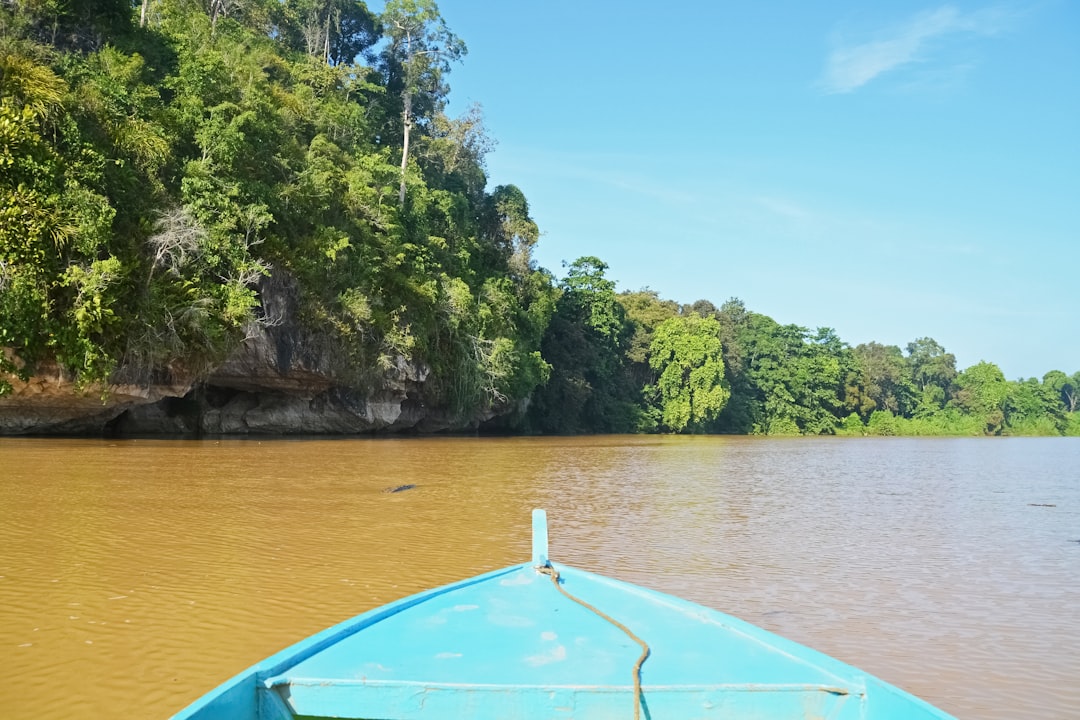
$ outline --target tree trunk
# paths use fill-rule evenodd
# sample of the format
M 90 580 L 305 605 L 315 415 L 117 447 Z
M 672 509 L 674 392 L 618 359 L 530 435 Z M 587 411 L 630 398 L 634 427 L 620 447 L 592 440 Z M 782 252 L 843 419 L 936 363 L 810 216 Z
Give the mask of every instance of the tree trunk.
M 140 27 L 145 27 L 146 23 L 146 19 L 148 8 L 149 0 L 142 0 L 140 18 Z
M 411 96 L 407 90 L 403 94 L 404 107 L 403 114 L 404 121 L 403 134 L 403 143 L 399 195 L 399 204 L 403 205 L 405 200 L 406 184 L 406 175 L 410 138 L 410 132 L 412 123 L 411 106 Z
M 323 59 L 328 65 L 330 61 L 330 44 L 331 22 L 331 12 L 328 8 L 327 15 L 324 39 L 324 44 Z

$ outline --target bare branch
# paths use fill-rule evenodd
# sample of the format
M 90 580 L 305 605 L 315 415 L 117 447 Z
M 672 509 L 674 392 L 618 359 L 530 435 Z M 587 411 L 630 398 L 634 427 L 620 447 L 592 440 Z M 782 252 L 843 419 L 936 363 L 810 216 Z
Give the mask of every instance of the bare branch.
M 176 207 L 162 214 L 155 226 L 155 233 L 146 241 L 151 253 L 151 269 L 147 281 L 148 286 L 155 270 L 160 269 L 179 275 L 182 268 L 201 255 L 201 247 L 207 236 L 206 231 L 198 225 L 196 221 L 184 207 Z

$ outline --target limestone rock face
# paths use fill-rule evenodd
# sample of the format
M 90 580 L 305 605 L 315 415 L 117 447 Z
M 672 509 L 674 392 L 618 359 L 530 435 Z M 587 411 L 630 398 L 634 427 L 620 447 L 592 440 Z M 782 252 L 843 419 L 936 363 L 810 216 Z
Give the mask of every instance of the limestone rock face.
M 423 432 L 463 429 L 453 422 L 429 411 L 408 385 L 385 387 L 375 392 L 364 392 L 344 387 L 332 386 L 326 389 L 265 390 L 249 387 L 241 390 L 229 386 L 204 384 L 196 387 L 187 396 L 131 408 L 123 412 L 111 425 L 112 432 L 122 435 L 177 434 L 184 435 L 311 434 L 349 434 L 410 431 Z
M 77 392 L 70 378 L 54 366 L 41 368 L 28 382 L 13 381 L 14 392 L 0 397 L 0 434 L 143 435 L 350 434 L 385 432 L 432 432 L 470 430 L 495 415 L 462 419 L 428 401 L 430 368 L 397 356 L 375 380 L 357 381 L 358 373 L 350 367 L 331 342 L 297 323 L 297 289 L 287 275 L 265 278 L 260 288 L 263 322 L 250 327 L 247 338 L 220 365 L 196 383 L 192 378 L 174 378 L 148 383 L 123 383 L 124 370 L 117 372 L 118 383 Z
M 191 389 L 191 382 L 182 378 L 162 383 L 144 384 L 117 383 L 104 388 L 100 386 L 78 388 L 72 378 L 54 363 L 43 363 L 28 381 L 10 380 L 13 388 L 12 392 L 0 397 L 0 435 L 38 434 L 65 435 L 88 435 L 101 434 L 109 422 L 128 409 L 159 402 L 165 399 L 184 395 Z

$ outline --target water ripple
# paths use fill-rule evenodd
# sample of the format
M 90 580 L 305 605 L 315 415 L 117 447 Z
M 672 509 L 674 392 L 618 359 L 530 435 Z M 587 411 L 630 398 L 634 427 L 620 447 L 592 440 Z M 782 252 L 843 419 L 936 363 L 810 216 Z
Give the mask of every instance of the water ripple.
M 726 611 L 868 670 L 965 719 L 1074 718 L 1080 703 L 1080 588 L 1080 480 L 1063 470 L 1080 466 L 1080 443 L 1047 439 L 887 440 L 610 437 L 478 440 L 473 438 L 209 442 L 4 440 L 0 448 L 0 506 L 6 511 L 0 532 L 0 647 L 14 660 L 8 681 L 21 691 L 4 705 L 6 717 L 46 720 L 77 716 L 166 716 L 249 664 L 344 618 L 419 590 L 529 558 L 528 513 L 533 506 L 548 508 L 554 558 L 681 596 Z M 391 495 L 383 489 L 407 484 L 416 488 Z

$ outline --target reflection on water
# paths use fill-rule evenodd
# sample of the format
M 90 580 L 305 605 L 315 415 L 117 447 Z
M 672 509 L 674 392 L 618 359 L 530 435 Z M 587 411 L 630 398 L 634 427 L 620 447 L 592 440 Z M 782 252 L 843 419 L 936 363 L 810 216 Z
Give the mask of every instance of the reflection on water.
M 0 649 L 8 659 L 4 712 L 10 718 L 165 717 L 253 662 L 335 622 L 415 591 L 528 559 L 530 509 L 547 508 L 555 559 L 682 596 L 746 619 L 872 672 L 965 719 L 1077 717 L 1080 700 L 1080 443 L 1070 439 L 914 440 L 593 437 L 544 439 L 409 439 L 238 441 L 110 441 L 0 440 Z M 383 491 L 406 483 L 417 487 L 397 494 Z

